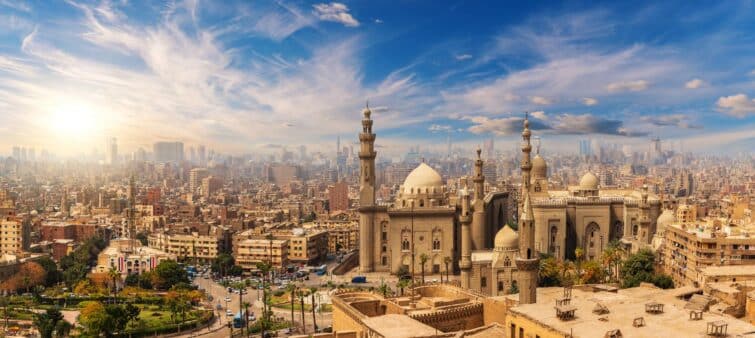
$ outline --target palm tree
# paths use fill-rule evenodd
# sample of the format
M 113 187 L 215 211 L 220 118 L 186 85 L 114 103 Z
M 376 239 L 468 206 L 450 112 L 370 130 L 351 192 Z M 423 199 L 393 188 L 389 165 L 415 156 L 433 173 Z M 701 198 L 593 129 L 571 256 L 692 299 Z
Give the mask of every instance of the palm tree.
M 420 255 L 421 271 L 421 276 L 422 284 L 426 283 L 425 282 L 425 265 L 428 260 L 429 260 L 429 256 L 426 254 L 424 253 Z
M 246 323 L 246 329 L 247 333 L 250 333 L 249 324 L 249 319 L 248 321 L 249 316 L 249 312 L 248 311 L 250 305 L 251 304 L 247 302 L 243 302 L 244 312 L 245 318 L 243 318 L 243 322 Z
M 444 262 L 446 270 L 446 283 L 448 283 L 450 282 L 449 273 L 450 273 L 449 269 L 449 265 L 452 261 L 453 260 L 449 257 L 448 256 L 444 257 Z M 441 276 L 442 278 L 442 273 Z
M 382 282 L 378 288 L 378 292 L 380 292 L 383 296 L 385 298 L 387 297 L 387 293 L 391 290 L 390 289 L 386 283 Z
M 317 325 L 315 313 L 315 296 L 317 291 L 317 287 L 311 287 L 310 290 L 312 304 L 311 305 L 312 309 L 313 325 L 314 331 L 316 334 L 317 330 Z
M 400 295 L 403 296 L 404 294 L 404 289 L 409 285 L 409 281 L 405 279 L 402 279 L 397 282 L 397 288 L 401 289 L 400 290 Z
M 303 333 L 306 333 L 305 315 L 304 308 L 304 299 L 305 295 L 306 295 L 304 290 L 300 288 L 297 292 L 297 295 L 299 299 L 300 303 L 300 308 L 302 325 L 302 329 Z
M 273 243 L 274 237 L 272 233 L 268 233 L 266 236 L 266 240 L 267 238 L 269 242 L 269 262 L 272 272 L 273 260 Z M 269 277 L 269 282 L 273 283 L 273 278 L 272 273 Z
M 295 297 L 296 289 L 297 289 L 296 284 L 292 283 L 289 283 L 286 287 L 286 292 L 287 290 L 290 294 L 291 310 L 291 323 L 292 327 L 295 327 L 295 322 L 294 315 L 295 317 L 294 303 L 296 296 Z
M 576 282 L 577 284 L 581 284 L 582 276 L 582 272 L 581 270 L 582 266 L 582 262 L 584 255 L 584 250 L 581 248 L 576 248 L 575 250 L 576 266 Z
M 108 276 L 112 282 L 111 291 L 111 292 L 113 296 L 113 303 L 117 303 L 116 293 L 117 289 L 117 283 L 120 279 L 120 273 L 113 267 L 112 266 L 108 272 Z

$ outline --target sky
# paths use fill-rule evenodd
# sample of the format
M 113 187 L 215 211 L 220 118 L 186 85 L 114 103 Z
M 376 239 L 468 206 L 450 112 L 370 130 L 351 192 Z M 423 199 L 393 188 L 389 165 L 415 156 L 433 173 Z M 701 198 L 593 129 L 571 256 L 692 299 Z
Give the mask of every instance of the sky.
M 577 152 L 579 139 L 594 139 L 645 151 L 654 136 L 686 151 L 713 153 L 750 152 L 755 148 L 755 1 L 634 1 L 630 2 L 484 1 L 153 1 L 50 1 L 0 0 L 0 153 L 8 153 L 14 144 L 64 154 L 104 152 L 106 137 L 117 137 L 122 154 L 141 147 L 149 150 L 154 141 L 180 141 L 234 154 L 276 152 L 282 147 L 335 152 L 335 140 L 339 135 L 345 143 L 357 141 L 362 109 L 368 100 L 373 113 L 378 151 L 393 157 L 413 146 L 442 151 L 449 136 L 457 147 L 475 147 L 491 136 L 499 149 L 516 148 L 525 110 L 530 113 L 531 125 L 547 151 Z

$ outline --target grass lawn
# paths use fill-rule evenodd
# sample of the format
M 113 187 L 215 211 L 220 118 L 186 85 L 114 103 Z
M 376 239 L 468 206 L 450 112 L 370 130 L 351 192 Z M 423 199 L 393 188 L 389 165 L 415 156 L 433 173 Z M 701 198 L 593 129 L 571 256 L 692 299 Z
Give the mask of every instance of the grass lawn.
M 142 309 L 139 315 L 139 319 L 144 323 L 145 327 L 156 327 L 177 324 L 178 318 L 176 318 L 175 324 L 171 319 L 171 311 L 161 310 L 155 306 L 141 306 Z M 185 314 L 184 323 L 198 318 L 202 311 L 190 311 Z

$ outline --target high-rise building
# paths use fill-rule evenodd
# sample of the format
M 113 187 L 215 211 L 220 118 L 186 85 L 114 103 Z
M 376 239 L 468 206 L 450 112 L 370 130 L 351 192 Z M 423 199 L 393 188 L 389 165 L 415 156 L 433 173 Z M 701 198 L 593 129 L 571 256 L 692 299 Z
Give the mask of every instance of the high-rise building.
M 330 187 L 328 194 L 329 194 L 329 207 L 331 212 L 347 210 L 349 208 L 348 185 L 346 182 L 340 182 L 336 183 Z
M 14 221 L 9 221 L 5 220 L 0 222 L 0 255 L 8 254 L 15 255 L 23 250 L 23 238 L 24 232 L 22 223 Z
M 219 178 L 213 176 L 209 176 L 202 179 L 201 183 L 202 197 L 208 198 L 215 192 L 221 188 L 222 188 L 223 181 Z
M 196 193 L 201 184 L 203 179 L 209 176 L 209 171 L 205 168 L 195 168 L 190 170 L 189 177 L 189 186 L 191 193 Z
M 197 149 L 197 153 L 198 157 L 199 165 L 204 167 L 205 165 L 206 167 L 206 149 L 204 145 L 199 145 Z
M 182 142 L 158 142 L 153 145 L 154 160 L 157 162 L 180 162 L 184 160 L 184 147 Z
M 118 154 L 117 139 L 113 137 L 106 139 L 106 151 L 107 155 L 106 159 L 106 163 L 110 165 L 116 165 L 118 161 Z

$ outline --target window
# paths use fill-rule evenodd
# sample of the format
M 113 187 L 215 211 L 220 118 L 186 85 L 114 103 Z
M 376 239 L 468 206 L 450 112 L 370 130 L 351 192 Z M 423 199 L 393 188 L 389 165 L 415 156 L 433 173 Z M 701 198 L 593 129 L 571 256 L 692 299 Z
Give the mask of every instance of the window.
M 387 241 L 387 233 L 388 232 L 384 231 L 382 233 L 382 241 Z
M 504 283 L 502 281 L 498 281 L 497 290 L 500 292 L 504 290 Z
M 524 331 L 522 327 L 520 327 L 519 330 L 519 338 L 524 338 Z
M 386 256 L 383 256 L 382 259 L 382 265 L 384 265 L 384 266 L 388 264 L 388 260 Z
M 511 324 L 510 327 L 510 337 L 515 337 L 516 333 L 516 326 L 515 324 Z
M 504 261 L 504 267 L 509 267 L 511 266 L 511 262 L 509 257 L 506 257 Z
M 486 277 L 481 277 L 480 283 L 481 287 L 486 287 L 487 285 L 487 281 Z
M 402 250 L 409 250 L 409 243 L 408 239 L 405 238 L 402 242 Z

